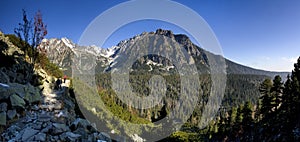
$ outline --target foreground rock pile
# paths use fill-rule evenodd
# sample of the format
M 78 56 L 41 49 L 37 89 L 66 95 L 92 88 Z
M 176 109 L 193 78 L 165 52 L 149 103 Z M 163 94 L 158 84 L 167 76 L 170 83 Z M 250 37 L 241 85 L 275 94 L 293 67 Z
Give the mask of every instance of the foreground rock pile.
M 2 127 L 6 127 L 1 136 L 0 141 L 111 141 L 109 136 L 105 133 L 97 132 L 96 130 L 87 120 L 77 117 L 74 110 L 75 106 L 74 99 L 68 93 L 69 79 L 63 85 L 62 89 L 56 90 L 51 90 L 51 81 L 45 80 L 41 91 L 37 88 L 30 85 L 23 85 L 15 83 L 0 84 L 0 124 Z
M 57 142 L 62 141 L 97 141 L 101 142 L 105 141 L 109 142 L 111 139 L 107 134 L 99 132 L 86 120 L 79 117 L 75 111 L 76 99 L 69 96 L 69 89 L 68 89 L 70 82 L 69 80 L 62 84 L 62 89 L 54 90 L 55 79 L 47 74 L 45 71 L 35 66 L 30 59 L 29 55 L 26 55 L 22 49 L 16 46 L 23 43 L 13 37 L 11 39 L 0 31 L 0 134 L 0 141 L 18 142 L 21 141 L 53 141 Z

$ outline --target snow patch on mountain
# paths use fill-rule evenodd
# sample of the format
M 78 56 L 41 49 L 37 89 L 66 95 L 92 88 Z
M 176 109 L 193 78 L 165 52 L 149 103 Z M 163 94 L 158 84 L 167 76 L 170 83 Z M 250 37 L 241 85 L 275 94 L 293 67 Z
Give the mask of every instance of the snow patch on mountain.
M 72 43 L 69 39 L 65 38 L 61 38 L 61 41 L 67 46 L 71 48 L 73 48 L 74 47 Z

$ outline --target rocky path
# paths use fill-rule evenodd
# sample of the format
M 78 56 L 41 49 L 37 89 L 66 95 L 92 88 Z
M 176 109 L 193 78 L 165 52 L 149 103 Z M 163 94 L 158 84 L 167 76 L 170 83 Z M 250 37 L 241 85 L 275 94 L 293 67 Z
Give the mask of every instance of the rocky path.
M 33 103 L 24 107 L 25 111 L 21 112 L 26 114 L 19 114 L 20 112 L 15 109 L 18 114 L 21 118 L 14 117 L 11 121 L 16 120 L 9 125 L 9 126 L 1 135 L 0 141 L 7 141 L 11 142 L 18 141 L 53 141 L 57 142 L 62 141 L 92 141 L 90 142 L 98 141 L 96 142 L 112 141 L 107 134 L 96 131 L 96 130 L 87 120 L 77 117 L 74 109 L 75 107 L 74 98 L 70 97 L 68 92 L 68 88 L 70 84 L 70 80 L 68 80 L 62 84 L 62 88 L 59 90 L 53 90 L 52 88 L 53 84 L 45 82 L 43 85 L 44 87 L 41 96 L 41 100 L 37 103 Z M 13 106 L 11 108 L 19 108 Z

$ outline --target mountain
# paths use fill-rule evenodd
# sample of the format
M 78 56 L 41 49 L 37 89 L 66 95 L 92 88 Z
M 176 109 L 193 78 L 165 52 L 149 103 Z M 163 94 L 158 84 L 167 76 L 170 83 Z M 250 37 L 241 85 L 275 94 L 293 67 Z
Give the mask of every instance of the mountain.
M 250 102 L 256 104 L 260 96 L 259 87 L 261 82 L 267 78 L 272 78 L 276 75 L 286 78 L 288 72 L 275 72 L 260 70 L 235 63 L 218 55 L 211 53 L 192 43 L 188 36 L 181 34 L 174 34 L 169 30 L 158 29 L 154 32 L 144 32 L 129 39 L 121 41 L 115 46 L 106 49 L 95 46 L 82 46 L 75 44 L 66 38 L 58 39 L 44 39 L 38 48 L 43 50 L 51 61 L 63 68 L 68 76 L 75 75 L 80 74 L 87 78 L 83 82 L 77 82 L 79 89 L 84 95 L 79 95 L 83 100 L 76 100 L 87 105 L 95 103 L 95 96 L 89 98 L 88 88 L 83 84 L 85 83 L 89 85 L 94 84 L 98 87 L 99 95 L 108 109 L 115 115 L 124 120 L 134 123 L 155 123 L 165 118 L 170 111 L 178 112 L 179 116 L 186 116 L 188 127 L 181 128 L 190 131 L 195 131 L 192 127 L 201 125 L 203 117 L 203 112 L 210 111 L 218 111 L 213 109 L 215 108 L 229 111 L 232 107 L 237 107 L 246 102 Z M 178 100 L 181 96 L 181 75 L 184 74 L 188 77 L 197 73 L 199 76 L 199 85 L 196 85 L 200 93 L 197 101 L 192 98 L 185 99 L 191 102 L 186 102 L 189 108 L 193 103 L 197 103 L 190 117 L 178 109 Z M 140 98 L 147 97 L 151 93 L 154 82 L 152 76 L 160 74 L 165 80 L 166 86 L 157 88 L 166 88 L 166 90 L 159 90 L 156 94 L 165 91 L 165 96 L 161 101 L 152 100 L 138 104 L 134 104 Z M 225 84 L 224 97 L 216 97 L 215 100 L 221 102 L 220 109 L 217 103 L 213 103 L 208 107 L 210 95 L 219 94 L 211 86 L 217 87 L 214 82 L 222 81 Z M 89 113 L 98 112 L 103 116 L 107 116 L 106 111 L 102 108 L 86 107 L 85 110 L 98 110 Z M 129 87 L 127 83 L 120 75 L 129 72 Z M 124 94 L 126 101 L 116 94 L 116 90 Z M 226 80 L 220 80 L 218 74 L 226 74 Z M 108 127 L 118 128 L 114 122 L 104 122 L 111 124 Z M 121 90 L 124 88 L 133 88 L 131 93 L 126 90 Z M 117 85 L 112 85 L 113 79 L 120 83 Z M 144 138 L 148 137 L 146 132 L 140 134 Z M 139 97 L 131 97 L 133 92 Z M 204 120 L 212 120 L 213 116 L 209 117 Z M 210 76 L 211 73 L 215 73 L 217 77 Z M 141 128 L 135 128 L 144 131 L 148 129 Z M 95 76 L 89 76 L 91 73 L 95 73 Z M 160 86 L 157 83 L 154 87 Z M 123 128 L 128 132 L 127 128 Z M 177 121 L 172 123 L 178 123 Z
M 124 52 L 128 47 L 132 47 L 142 36 L 161 35 L 175 41 L 181 45 L 185 49 L 188 54 L 192 56 L 195 61 L 197 68 L 200 73 L 205 73 L 209 67 L 209 63 L 208 56 L 211 56 L 215 58 L 219 58 L 218 56 L 203 49 L 192 43 L 190 39 L 186 35 L 180 34 L 173 34 L 173 31 L 159 29 L 155 32 L 145 32 L 139 35 L 134 36 L 134 37 L 120 42 L 115 46 L 106 49 L 95 46 L 81 46 L 77 45 L 70 40 L 66 38 L 56 39 L 44 39 L 39 47 L 46 50 L 48 58 L 54 63 L 64 69 L 69 70 L 73 62 L 72 57 L 81 53 L 87 53 L 95 55 L 97 63 L 96 70 L 106 72 L 116 64 L 115 60 L 118 60 L 120 54 Z M 226 65 L 226 74 L 242 74 L 259 75 L 263 75 L 268 76 L 273 78 L 275 75 L 279 75 L 284 79 L 289 72 L 277 72 L 267 71 L 256 69 L 239 64 L 233 62 L 228 59 L 225 59 Z M 150 56 L 145 58 L 145 60 L 139 60 L 138 62 L 146 63 L 146 65 L 149 70 L 154 67 L 158 67 L 162 70 L 167 69 L 174 69 L 170 62 L 163 63 L 165 60 L 154 56 L 150 57 Z M 137 51 L 140 49 L 134 49 Z M 70 71 L 67 73 L 70 75 Z
M 96 77 L 95 83 L 98 87 L 110 90 L 112 88 L 111 79 L 111 72 L 122 73 L 127 70 L 131 75 L 130 82 L 133 87 L 135 92 L 145 95 L 149 94 L 149 87 L 140 84 L 148 84 L 149 76 L 159 74 L 167 78 L 169 84 L 167 90 L 172 97 L 181 89 L 174 83 L 179 81 L 178 75 L 183 73 L 192 74 L 196 72 L 200 75 L 201 89 L 204 97 L 202 97 L 204 104 L 207 103 L 208 97 L 211 90 L 210 86 L 216 78 L 210 76 L 214 62 L 215 70 L 215 74 L 222 73 L 223 75 L 226 68 L 227 80 L 223 83 L 226 84 L 224 97 L 222 101 L 223 107 L 230 109 L 231 106 L 237 106 L 247 101 L 249 101 L 255 104 L 260 96 L 259 90 L 259 86 L 262 81 L 267 78 L 272 78 L 276 75 L 280 75 L 284 80 L 289 72 L 275 72 L 260 70 L 235 63 L 218 55 L 209 52 L 192 43 L 190 39 L 186 35 L 180 34 L 174 34 L 169 30 L 158 29 L 154 32 L 144 32 L 129 39 L 124 40 L 120 42 L 115 46 L 106 49 L 95 46 L 83 46 L 77 45 L 66 38 L 58 39 L 44 39 L 40 45 L 41 49 L 45 50 L 47 55 L 52 62 L 63 68 L 68 76 L 72 76 L 71 64 L 75 64 L 73 73 L 85 74 L 94 73 Z M 190 69 L 190 65 L 196 65 L 196 70 Z M 90 80 L 95 77 L 85 79 L 86 83 L 91 83 Z M 168 99 L 167 103 L 171 104 L 174 102 Z M 154 114 L 159 113 L 160 110 L 158 108 Z M 223 64 L 219 66 L 218 62 Z M 143 116 L 149 118 L 151 116 Z M 213 62 L 208 59 L 213 59 Z M 160 115 L 155 115 L 156 118 Z

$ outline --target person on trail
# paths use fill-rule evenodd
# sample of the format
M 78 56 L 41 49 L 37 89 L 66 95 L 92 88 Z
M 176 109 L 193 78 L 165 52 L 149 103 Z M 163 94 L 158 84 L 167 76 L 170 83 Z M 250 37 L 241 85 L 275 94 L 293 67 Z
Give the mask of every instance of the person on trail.
M 58 90 L 61 89 L 62 80 L 59 78 L 56 80 L 56 86 Z
M 63 78 L 64 80 L 64 84 L 66 82 L 67 76 L 65 74 Z

